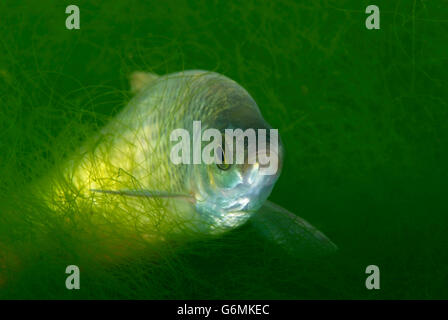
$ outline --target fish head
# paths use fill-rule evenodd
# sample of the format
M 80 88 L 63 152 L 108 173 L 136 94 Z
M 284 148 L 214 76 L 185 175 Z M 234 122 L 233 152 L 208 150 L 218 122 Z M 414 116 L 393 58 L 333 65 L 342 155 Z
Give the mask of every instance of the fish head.
M 223 138 L 222 143 L 215 151 L 216 161 L 210 164 L 194 164 L 190 179 L 197 212 L 208 222 L 211 232 L 218 233 L 235 228 L 245 223 L 264 203 L 270 194 L 276 182 L 280 175 L 283 157 L 283 147 L 277 133 L 275 137 L 277 143 L 271 143 L 273 136 L 268 125 L 264 121 L 260 123 L 252 123 L 254 127 L 240 121 L 232 124 L 220 122 L 226 124 L 226 129 L 241 129 L 240 133 L 247 133 L 246 129 L 252 129 L 256 132 L 260 129 L 264 129 L 267 133 L 263 138 L 265 143 L 261 148 L 258 142 L 251 146 L 249 138 L 239 140 L 235 135 L 233 143 L 229 143 L 225 130 L 221 130 Z M 244 161 L 238 161 L 238 148 L 244 151 Z M 256 138 L 261 139 L 258 133 Z

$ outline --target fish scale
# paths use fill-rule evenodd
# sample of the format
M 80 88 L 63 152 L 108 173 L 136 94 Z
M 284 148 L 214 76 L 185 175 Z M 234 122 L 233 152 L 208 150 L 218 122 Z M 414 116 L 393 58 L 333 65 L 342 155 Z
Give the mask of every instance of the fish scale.
M 229 88 L 238 89 L 232 80 L 213 73 L 201 71 L 190 71 L 161 77 L 143 89 L 117 117 L 101 131 L 99 139 L 101 143 L 92 154 L 88 154 L 72 174 L 77 182 L 77 187 L 85 190 L 103 188 L 114 188 L 126 186 L 130 181 L 126 179 L 119 181 L 115 179 L 111 181 L 96 179 L 92 179 L 86 184 L 84 178 L 86 172 L 102 163 L 110 163 L 105 176 L 111 176 L 116 177 L 120 168 L 143 188 L 153 190 L 155 186 L 169 192 L 185 192 L 185 179 L 189 166 L 172 164 L 169 158 L 170 151 L 172 144 L 169 140 L 169 136 L 172 130 L 179 128 L 184 128 L 191 132 L 193 120 L 202 120 L 203 128 L 207 128 L 207 119 L 213 119 L 217 107 L 225 108 L 224 102 L 216 103 L 219 99 L 224 100 L 226 92 Z M 118 136 L 115 132 L 122 132 Z M 221 86 L 223 93 L 219 92 Z

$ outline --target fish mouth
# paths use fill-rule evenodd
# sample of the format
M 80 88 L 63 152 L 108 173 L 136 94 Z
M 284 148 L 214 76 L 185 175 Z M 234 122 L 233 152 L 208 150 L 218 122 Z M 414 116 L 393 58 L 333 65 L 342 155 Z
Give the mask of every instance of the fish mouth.
M 226 206 L 223 207 L 223 210 L 229 212 L 239 212 L 248 211 L 250 200 L 248 197 L 244 197 L 237 199 Z
M 236 228 L 244 224 L 252 215 L 250 211 L 230 210 L 232 211 L 219 212 L 207 212 L 199 211 L 201 216 L 209 227 L 209 232 L 213 234 L 219 234 Z

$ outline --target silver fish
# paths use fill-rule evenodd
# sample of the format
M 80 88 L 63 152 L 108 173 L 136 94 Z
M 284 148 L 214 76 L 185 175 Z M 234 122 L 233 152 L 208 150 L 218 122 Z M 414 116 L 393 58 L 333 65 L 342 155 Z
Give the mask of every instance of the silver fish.
M 90 141 L 77 151 L 63 167 L 62 178 L 50 181 L 46 194 L 47 202 L 58 206 L 75 205 L 83 210 L 93 210 L 99 216 L 143 230 L 152 240 L 161 239 L 165 233 L 181 233 L 218 234 L 236 228 L 248 222 L 264 235 L 295 255 L 305 251 L 332 252 L 337 247 L 322 233 L 298 216 L 267 200 L 279 176 L 284 151 L 280 140 L 277 150 L 267 150 L 277 153 L 280 168 L 275 175 L 259 175 L 259 163 L 232 164 L 224 167 L 216 164 L 173 164 L 170 160 L 170 150 L 173 144 L 170 140 L 170 133 L 177 128 L 183 128 L 192 134 L 193 121 L 201 121 L 202 129 L 215 128 L 221 131 L 231 128 L 272 129 L 264 119 L 256 103 L 247 91 L 234 81 L 217 73 L 198 70 L 191 70 L 160 76 L 151 73 L 135 72 L 131 78 L 131 86 L 136 95 L 123 110 Z

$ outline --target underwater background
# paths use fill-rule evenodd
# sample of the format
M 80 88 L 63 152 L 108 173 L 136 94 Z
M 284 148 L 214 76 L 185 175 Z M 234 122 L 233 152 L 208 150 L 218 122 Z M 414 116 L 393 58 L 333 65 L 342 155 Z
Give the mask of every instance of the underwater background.
M 448 294 L 448 42 L 448 7 L 446 1 L 401 0 L 349 1 L 131 1 L 8 1 L 0 1 L 0 258 L 0 262 L 0 298 L 5 299 L 337 299 L 448 299 Z M 160 247 L 119 263 L 110 263 L 93 258 L 102 248 L 75 226 L 61 228 L 61 222 L 27 191 L 27 186 L 47 173 L 124 106 L 131 96 L 127 77 L 133 70 L 145 70 L 163 74 L 190 69 L 203 69 L 219 72 L 235 80 L 253 96 L 267 121 L 279 130 L 286 152 L 283 171 L 270 199 L 302 217 L 324 232 L 340 248 L 336 255 L 311 259 L 290 256 L 245 226 L 218 238 L 188 243 L 173 250 Z M 67 290 L 65 269 L 70 263 L 81 267 L 81 290 Z M 365 268 L 373 263 L 381 270 L 381 290 L 367 290 Z M 380 7 L 381 30 L 367 30 L 365 8 L 372 3 Z M 80 6 L 81 30 L 67 30 L 65 8 L 71 4 Z

